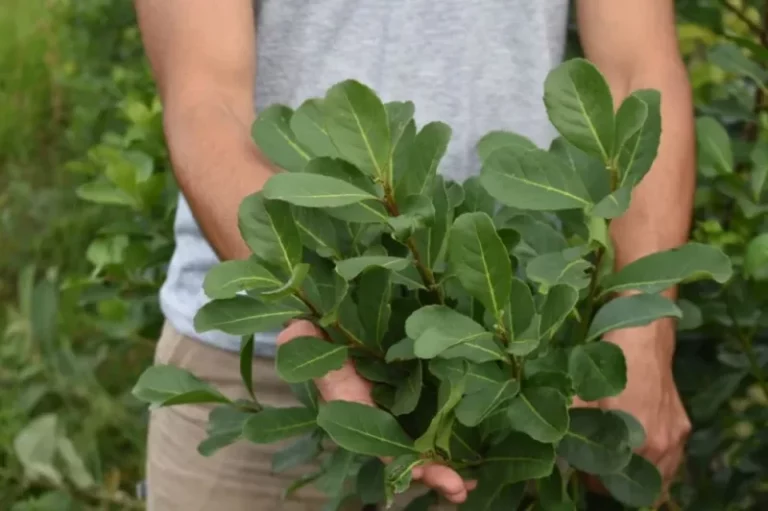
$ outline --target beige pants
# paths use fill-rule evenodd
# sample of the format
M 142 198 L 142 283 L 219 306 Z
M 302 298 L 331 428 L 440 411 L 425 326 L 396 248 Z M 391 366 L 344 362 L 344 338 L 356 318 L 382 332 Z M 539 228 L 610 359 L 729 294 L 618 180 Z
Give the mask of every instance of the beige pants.
M 283 490 L 299 475 L 308 472 L 309 467 L 277 475 L 271 472 L 271 455 L 286 444 L 257 445 L 242 441 L 224 448 L 210 457 L 204 457 L 197 452 L 197 446 L 206 436 L 205 432 L 210 405 L 182 405 L 153 411 L 150 418 L 147 465 L 148 511 L 310 511 L 321 510 L 325 502 L 324 496 L 310 485 L 303 488 L 287 500 L 282 499 Z M 175 365 L 189 371 L 213 385 L 230 398 L 245 398 L 247 395 L 239 375 L 239 355 L 215 348 L 181 335 L 166 323 L 157 348 L 155 363 Z M 289 388 L 276 376 L 271 359 L 254 358 L 253 365 L 254 386 L 261 402 L 268 405 L 285 406 L 297 403 Z M 409 493 L 404 503 L 425 490 Z

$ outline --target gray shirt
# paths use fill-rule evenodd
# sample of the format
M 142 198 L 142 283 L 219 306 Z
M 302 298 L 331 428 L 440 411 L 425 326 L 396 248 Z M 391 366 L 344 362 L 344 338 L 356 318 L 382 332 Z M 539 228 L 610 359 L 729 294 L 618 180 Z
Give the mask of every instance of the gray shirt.
M 503 129 L 523 134 L 545 148 L 556 134 L 547 118 L 542 99 L 543 83 L 548 72 L 561 61 L 564 53 L 568 0 L 263 0 L 256 13 L 258 56 L 254 107 L 258 111 L 277 102 L 296 108 L 307 98 L 323 96 L 329 86 L 352 77 L 373 88 L 384 101 L 412 100 L 416 107 L 415 117 L 418 127 L 433 120 L 447 122 L 454 133 L 438 172 L 449 178 L 462 181 L 480 171 L 474 148 L 478 138 L 490 130 Z M 227 350 L 239 350 L 240 338 L 218 332 L 196 334 L 193 324 L 194 315 L 208 300 L 201 287 L 206 272 L 219 261 L 203 236 L 183 195 L 180 199 L 175 222 L 176 248 L 159 298 L 164 315 L 179 332 Z M 258 334 L 255 340 L 258 353 L 269 354 L 274 346 L 274 334 Z

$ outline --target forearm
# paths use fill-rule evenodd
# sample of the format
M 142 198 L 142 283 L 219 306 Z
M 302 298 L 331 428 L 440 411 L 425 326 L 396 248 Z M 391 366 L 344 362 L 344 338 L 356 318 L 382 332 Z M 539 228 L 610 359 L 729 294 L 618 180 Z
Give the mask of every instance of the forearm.
M 268 163 L 251 140 L 249 122 L 253 117 L 236 114 L 223 103 L 205 101 L 191 107 L 171 107 L 166 110 L 165 129 L 175 175 L 197 221 L 210 244 L 222 259 L 243 259 L 249 257 L 250 251 L 240 236 L 237 218 L 240 203 L 248 195 L 261 189 L 272 171 Z

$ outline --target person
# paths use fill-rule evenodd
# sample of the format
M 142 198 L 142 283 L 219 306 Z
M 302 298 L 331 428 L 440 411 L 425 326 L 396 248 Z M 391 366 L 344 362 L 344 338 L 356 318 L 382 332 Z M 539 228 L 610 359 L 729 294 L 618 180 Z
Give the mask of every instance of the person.
M 251 254 L 238 233 L 237 210 L 243 197 L 259 190 L 274 171 L 250 139 L 250 127 L 260 109 L 278 102 L 296 108 L 305 98 L 321 96 L 333 84 L 352 77 L 370 86 L 386 100 L 413 100 L 418 124 L 440 119 L 453 127 L 453 136 L 439 171 L 452 179 L 462 180 L 480 169 L 473 150 L 480 135 L 497 128 L 517 132 L 546 148 L 555 135 L 541 100 L 545 75 L 564 58 L 568 12 L 568 0 L 272 0 L 135 0 L 141 32 L 164 109 L 164 128 L 174 170 L 181 192 L 175 224 L 176 249 L 159 299 L 167 321 L 157 348 L 156 361 L 184 367 L 234 396 L 243 391 L 238 372 L 238 339 L 217 333 L 197 334 L 193 326 L 193 315 L 207 300 L 201 286 L 206 271 L 219 260 L 246 258 Z M 673 0 L 580 0 L 576 6 L 578 30 L 585 56 L 605 74 L 617 104 L 633 90 L 651 88 L 662 91 L 662 136 L 658 156 L 649 174 L 635 192 L 630 210 L 611 225 L 618 267 L 654 252 L 677 246 L 687 241 L 695 182 L 692 101 L 687 74 L 677 46 Z M 195 446 L 204 438 L 208 407 L 182 406 L 152 412 L 148 442 L 148 503 L 150 511 L 229 509 L 321 509 L 322 499 L 311 490 L 301 490 L 296 498 L 281 502 L 280 496 L 289 479 L 271 474 L 270 457 L 275 447 L 237 443 L 206 459 L 198 454 Z M 607 338 L 622 348 L 627 358 L 628 386 L 620 396 L 598 402 L 596 406 L 633 413 L 647 430 L 647 441 L 639 451 L 657 465 L 668 484 L 679 467 L 690 425 L 673 380 L 671 362 L 676 338 L 673 320 L 660 320 L 648 326 L 615 331 Z M 291 391 L 277 379 L 269 359 L 276 342 L 316 332 L 311 324 L 296 321 L 276 336 L 257 335 L 253 374 L 258 394 L 268 403 L 286 404 Z M 368 383 L 347 366 L 316 382 L 324 400 L 347 399 L 372 404 Z M 454 503 L 463 502 L 474 485 L 443 465 L 421 467 L 416 478 Z

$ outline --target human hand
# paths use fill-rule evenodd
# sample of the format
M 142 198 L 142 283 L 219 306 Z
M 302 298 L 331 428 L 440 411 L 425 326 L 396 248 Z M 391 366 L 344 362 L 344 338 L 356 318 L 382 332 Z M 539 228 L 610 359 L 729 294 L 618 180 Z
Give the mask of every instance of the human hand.
M 351 360 L 348 360 L 343 367 L 314 381 L 323 401 L 342 400 L 356 402 L 372 406 L 376 406 L 371 396 L 372 384 L 357 373 Z M 449 467 L 434 463 L 430 463 L 415 468 L 412 473 L 413 479 L 439 492 L 450 502 L 458 504 L 466 500 L 468 492 L 476 487 L 476 481 L 464 481 L 458 473 Z M 300 336 L 325 337 L 321 330 L 309 321 L 302 320 L 291 323 L 279 335 L 277 340 L 278 346 Z M 392 460 L 382 460 L 387 462 Z
M 632 414 L 644 426 L 646 433 L 646 442 L 637 452 L 656 465 L 662 476 L 665 490 L 673 480 L 682 462 L 685 444 L 691 429 L 691 424 L 684 408 L 675 384 L 672 372 L 672 359 L 675 337 L 674 323 L 670 320 L 660 320 L 648 326 L 618 330 L 606 335 L 606 340 L 619 346 L 623 350 L 627 364 L 627 386 L 619 396 L 588 403 L 576 399 L 573 406 L 621 410 Z

